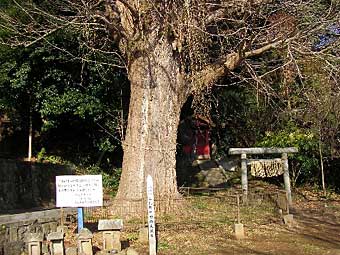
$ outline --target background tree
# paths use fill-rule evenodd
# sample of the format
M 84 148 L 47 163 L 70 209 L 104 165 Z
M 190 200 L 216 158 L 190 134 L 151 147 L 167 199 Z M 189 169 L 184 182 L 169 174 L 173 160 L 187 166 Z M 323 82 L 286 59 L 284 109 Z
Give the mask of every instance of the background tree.
M 28 129 L 30 113 L 33 117 L 34 131 L 36 135 L 35 148 L 35 156 L 40 151 L 39 160 L 51 154 L 61 156 L 66 160 L 85 165 L 102 163 L 105 152 L 111 152 L 120 146 L 121 137 L 124 133 L 124 121 L 127 110 L 129 87 L 126 80 L 125 70 L 121 69 L 105 69 L 100 66 L 91 65 L 91 59 L 94 63 L 100 59 L 105 62 L 105 56 L 99 53 L 95 56 L 91 56 L 92 52 L 87 52 L 88 62 L 83 61 L 79 58 L 69 58 L 70 54 L 78 54 L 78 51 L 85 51 L 78 43 L 78 34 L 71 33 L 71 31 L 63 31 L 63 33 L 55 33 L 50 37 L 48 42 L 43 41 L 38 43 L 34 47 L 26 48 L 20 47 L 12 49 L 8 47 L 1 48 L 0 63 L 1 67 L 0 90 L 0 100 L 1 112 L 11 116 L 13 126 L 26 132 Z M 16 147 L 16 156 L 22 156 L 22 151 Z
M 338 167 L 337 158 L 339 143 L 337 139 L 339 135 L 337 105 L 337 101 L 339 86 L 338 81 L 339 71 L 339 29 L 338 25 L 329 25 L 318 31 L 309 38 L 310 49 L 302 47 L 296 47 L 294 42 L 290 48 L 283 48 L 272 51 L 270 55 L 262 55 L 263 60 L 257 64 L 259 72 L 267 84 L 264 90 L 259 83 L 248 83 L 254 86 L 241 86 L 231 86 L 227 83 L 218 85 L 226 87 L 223 91 L 219 88 L 215 98 L 216 110 L 215 124 L 219 122 L 220 117 L 226 125 L 218 130 L 218 135 L 224 146 L 247 146 L 256 144 L 258 146 L 294 146 L 299 148 L 300 153 L 290 160 L 293 180 L 296 184 L 307 183 L 314 184 L 320 182 L 325 189 L 324 178 L 328 175 L 328 184 L 335 188 L 334 182 Z M 271 68 L 274 63 L 282 63 L 280 68 Z M 228 97 L 222 94 L 232 95 Z M 253 128 L 242 128 L 248 126 Z M 239 126 L 242 122 L 244 126 Z M 240 102 L 244 102 L 243 106 Z

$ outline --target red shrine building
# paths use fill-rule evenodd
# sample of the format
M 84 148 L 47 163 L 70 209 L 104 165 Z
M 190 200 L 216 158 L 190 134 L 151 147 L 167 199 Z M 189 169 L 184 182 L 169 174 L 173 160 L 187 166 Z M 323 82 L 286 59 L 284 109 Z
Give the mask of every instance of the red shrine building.
M 213 125 L 211 121 L 201 116 L 197 115 L 193 115 L 186 118 L 180 122 L 179 129 L 179 141 L 182 145 L 184 154 L 189 157 L 193 160 L 198 159 L 210 159 L 210 132 Z

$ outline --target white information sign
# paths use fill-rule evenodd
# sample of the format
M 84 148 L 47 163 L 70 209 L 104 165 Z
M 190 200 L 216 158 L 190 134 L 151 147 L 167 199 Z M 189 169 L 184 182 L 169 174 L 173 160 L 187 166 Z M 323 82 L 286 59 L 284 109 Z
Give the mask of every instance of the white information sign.
M 103 204 L 102 175 L 65 175 L 63 176 L 56 176 L 56 207 L 87 207 L 102 206 Z
M 147 177 L 147 200 L 148 220 L 149 240 L 149 254 L 152 255 L 156 255 L 156 238 L 155 221 L 154 202 L 153 183 L 152 177 L 149 174 Z

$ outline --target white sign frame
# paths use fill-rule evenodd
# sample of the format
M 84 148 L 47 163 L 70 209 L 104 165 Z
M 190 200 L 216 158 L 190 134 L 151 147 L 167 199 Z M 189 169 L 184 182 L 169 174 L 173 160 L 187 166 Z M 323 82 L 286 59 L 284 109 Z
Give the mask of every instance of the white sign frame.
M 102 175 L 64 175 L 60 176 L 56 176 L 56 207 L 76 207 L 80 208 L 85 207 L 90 207 L 103 206 L 103 194 L 102 179 Z

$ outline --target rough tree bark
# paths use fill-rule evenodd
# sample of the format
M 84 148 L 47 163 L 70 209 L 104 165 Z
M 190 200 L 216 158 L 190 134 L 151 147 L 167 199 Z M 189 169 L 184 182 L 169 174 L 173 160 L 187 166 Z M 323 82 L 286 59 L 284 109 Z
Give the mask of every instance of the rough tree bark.
M 130 61 L 128 70 L 131 87 L 130 103 L 127 129 L 125 139 L 123 143 L 124 154 L 123 163 L 123 169 L 118 192 L 116 196 L 117 205 L 124 208 L 124 212 L 130 209 L 132 214 L 137 208 L 141 200 L 145 198 L 146 184 L 146 178 L 148 174 L 154 178 L 155 196 L 156 200 L 170 201 L 179 197 L 177 189 L 175 162 L 176 149 L 177 129 L 181 109 L 186 92 L 183 89 L 183 81 L 173 56 L 171 45 L 165 39 L 157 40 L 151 39 L 146 41 L 148 50 L 146 50 L 138 57 Z M 167 210 L 170 208 L 163 208 L 160 210 Z M 167 205 L 170 203 L 161 203 Z

